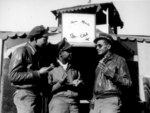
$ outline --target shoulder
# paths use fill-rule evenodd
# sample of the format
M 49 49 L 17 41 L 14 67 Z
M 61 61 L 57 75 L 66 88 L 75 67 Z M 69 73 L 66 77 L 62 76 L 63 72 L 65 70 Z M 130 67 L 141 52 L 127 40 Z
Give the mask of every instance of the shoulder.
M 120 67 L 127 65 L 126 59 L 123 57 L 116 54 L 115 55 L 115 61 L 119 67 L 122 66 Z
M 117 54 L 114 54 L 114 58 L 117 60 L 121 61 L 125 61 L 125 58 Z
M 79 67 L 73 64 L 70 64 L 70 69 L 73 71 L 79 71 Z
M 20 54 L 20 55 L 24 53 L 25 53 L 26 49 L 26 48 L 27 47 L 24 46 L 16 48 L 14 52 L 12 53 L 15 54 Z
M 122 66 L 126 64 L 126 59 L 123 57 L 117 54 L 114 54 L 113 56 L 113 60 L 118 66 Z

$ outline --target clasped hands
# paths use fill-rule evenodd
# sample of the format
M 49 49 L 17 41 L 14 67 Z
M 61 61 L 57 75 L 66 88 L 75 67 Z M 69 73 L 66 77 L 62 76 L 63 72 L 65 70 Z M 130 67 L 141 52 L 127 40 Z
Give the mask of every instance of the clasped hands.
M 60 82 L 62 83 L 60 84 L 66 85 L 73 86 L 77 87 L 82 81 L 83 80 L 76 79 L 71 82 L 69 82 L 67 76 L 65 72 Z

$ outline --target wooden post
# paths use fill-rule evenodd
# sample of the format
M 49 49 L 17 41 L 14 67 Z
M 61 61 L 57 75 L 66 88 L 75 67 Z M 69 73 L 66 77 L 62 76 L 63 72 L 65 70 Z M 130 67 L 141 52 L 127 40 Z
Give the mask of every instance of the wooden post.
M 4 40 L 0 39 L 0 113 L 2 113 L 3 97 L 3 83 L 4 83 L 2 74 L 3 60 L 3 52 L 4 44 Z
M 138 55 L 138 60 L 139 74 L 139 92 L 140 96 L 139 94 L 141 100 L 144 101 L 145 101 L 144 87 L 143 83 L 143 79 L 145 72 L 143 72 L 143 68 L 145 68 L 145 64 L 144 60 L 145 62 L 144 55 L 145 57 L 144 53 L 145 54 L 144 48 L 145 49 L 144 47 L 145 45 L 143 41 L 142 43 L 140 42 L 137 43 Z
M 107 33 L 111 33 L 110 32 L 109 19 L 109 9 L 107 7 L 106 11 L 102 12 L 106 15 L 106 23 L 107 29 Z

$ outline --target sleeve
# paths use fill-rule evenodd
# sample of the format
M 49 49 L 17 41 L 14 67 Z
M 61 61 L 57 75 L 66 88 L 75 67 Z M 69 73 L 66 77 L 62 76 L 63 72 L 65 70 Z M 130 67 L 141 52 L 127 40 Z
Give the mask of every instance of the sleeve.
M 80 86 L 83 85 L 83 81 L 82 80 L 80 71 L 76 69 L 74 75 L 75 73 L 75 77 L 76 76 L 72 82 L 75 82 L 73 86 L 74 86 L 74 88 L 82 87 Z
M 132 82 L 131 81 L 129 70 L 125 59 L 120 59 L 119 64 L 114 77 L 113 79 L 114 81 L 122 86 L 127 86 L 127 87 L 131 86 Z
M 8 75 L 11 82 L 13 82 L 15 84 L 25 84 L 32 83 L 34 79 L 36 82 L 36 80 L 40 78 L 40 77 L 37 70 L 31 70 L 27 68 L 28 65 L 27 60 L 27 56 L 25 48 L 21 47 L 23 48 L 19 48 L 14 51 L 11 58 L 9 68 L 9 75 Z
M 63 86 L 59 80 L 53 80 L 56 79 L 52 76 L 56 75 L 56 72 L 59 72 L 54 69 L 53 70 L 49 72 L 48 79 L 48 84 L 52 86 L 51 92 L 54 93 L 61 89 Z
M 81 75 L 80 71 L 77 71 L 78 77 L 79 82 L 80 81 L 78 85 L 79 87 L 82 83 L 82 86 L 84 84 L 82 78 L 81 79 Z

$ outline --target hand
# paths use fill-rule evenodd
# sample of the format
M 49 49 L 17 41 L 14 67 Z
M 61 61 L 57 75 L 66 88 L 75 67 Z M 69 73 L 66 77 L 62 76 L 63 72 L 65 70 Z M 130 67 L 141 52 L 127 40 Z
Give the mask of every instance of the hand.
M 40 75 L 42 75 L 48 73 L 51 68 L 52 67 L 44 67 L 42 68 L 38 71 Z
M 107 65 L 101 62 L 99 62 L 98 66 L 104 74 L 108 69 L 109 68 L 105 66 Z
M 60 79 L 60 84 L 63 85 L 67 83 L 68 82 L 67 78 L 67 74 L 65 73 L 64 73 L 61 80 Z
M 82 81 L 83 80 L 79 80 L 77 79 L 73 81 L 72 84 L 77 87 Z
M 101 70 L 104 74 L 105 76 L 113 78 L 114 74 L 114 71 L 113 71 L 106 66 L 106 64 L 100 62 L 99 65 L 98 65 Z
M 94 109 L 95 101 L 97 99 L 94 99 L 90 100 L 90 109 Z
M 53 67 L 55 67 L 53 63 L 51 63 L 48 69 L 48 71 L 49 71 L 53 69 L 55 68 Z

